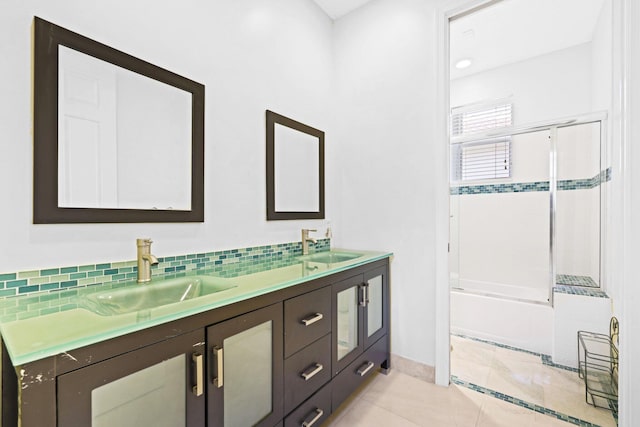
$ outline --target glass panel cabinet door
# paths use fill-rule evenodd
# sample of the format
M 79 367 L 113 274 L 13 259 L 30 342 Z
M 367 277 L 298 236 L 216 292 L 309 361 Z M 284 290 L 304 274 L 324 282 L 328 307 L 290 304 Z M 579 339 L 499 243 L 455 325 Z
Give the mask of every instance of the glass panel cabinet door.
M 364 334 L 365 348 L 367 348 L 381 337 L 387 330 L 386 304 L 385 303 L 387 299 L 386 268 L 382 267 L 365 273 L 364 280 L 364 299 L 365 303 L 364 330 Z
M 224 391 L 224 426 L 228 427 L 244 425 L 252 426 L 272 412 L 272 398 L 271 394 L 272 380 L 273 350 L 272 352 L 273 321 L 268 321 L 225 339 L 223 343 L 224 353 L 224 379 L 226 383 Z
M 379 275 L 367 281 L 366 295 L 367 297 L 367 337 L 371 337 L 376 332 L 382 328 L 383 324 L 383 313 L 382 294 L 383 288 L 382 284 L 383 276 Z
M 358 331 L 358 294 L 359 289 L 356 285 L 337 293 L 337 320 L 338 324 L 337 333 L 337 359 L 342 360 L 348 354 L 358 347 L 359 342 Z
M 125 427 L 153 426 L 158 427 L 189 427 L 205 425 L 204 366 L 204 330 L 198 330 L 88 366 L 58 377 L 58 426 Z
M 112 382 L 106 384 L 93 390 L 91 401 L 91 427 L 132 426 L 150 425 L 172 427 L 185 427 L 186 420 L 185 415 L 186 411 L 184 395 L 186 384 L 185 371 L 186 359 L 182 354 Z
M 332 366 L 334 373 L 337 373 L 350 363 L 363 351 L 362 330 L 362 318 L 363 314 L 362 309 L 363 296 L 362 291 L 362 274 L 333 285 L 332 311 L 333 315 L 332 325 L 333 337 L 332 351 L 333 355 L 332 360 Z
M 207 332 L 210 361 L 209 366 L 209 404 L 208 425 L 232 427 L 239 426 L 272 426 L 283 416 L 282 383 L 283 356 L 282 305 L 276 304 L 209 327 Z

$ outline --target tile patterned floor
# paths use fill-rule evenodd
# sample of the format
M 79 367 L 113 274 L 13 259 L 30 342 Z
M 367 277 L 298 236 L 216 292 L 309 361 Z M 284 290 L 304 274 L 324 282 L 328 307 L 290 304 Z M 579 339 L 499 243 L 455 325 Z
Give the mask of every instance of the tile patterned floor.
M 345 403 L 325 422 L 324 426 L 343 427 L 410 426 L 451 427 L 567 427 L 573 424 L 580 425 L 579 420 L 587 422 L 583 426 L 615 427 L 616 423 L 611 412 L 585 405 L 582 384 L 576 373 L 542 364 L 541 357 L 453 336 L 452 373 L 456 376 L 450 387 L 441 387 L 412 377 L 392 369 L 389 375 L 377 374 Z M 570 423 L 556 418 L 556 414 L 578 416 Z M 521 401 L 532 407 L 522 405 L 515 401 Z
M 584 384 L 575 371 L 550 364 L 549 360 L 536 354 L 456 336 L 452 336 L 451 370 L 455 382 L 467 386 L 471 383 L 480 390 L 495 395 L 497 391 L 502 394 L 499 398 L 532 411 L 563 419 L 575 425 L 586 426 L 615 427 L 617 423 L 611 411 L 593 407 L 584 401 Z

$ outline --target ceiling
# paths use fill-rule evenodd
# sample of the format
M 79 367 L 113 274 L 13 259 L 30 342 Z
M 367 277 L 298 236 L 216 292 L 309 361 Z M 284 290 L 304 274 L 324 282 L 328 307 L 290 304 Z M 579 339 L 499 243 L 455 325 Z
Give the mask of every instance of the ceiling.
M 333 20 L 337 19 L 373 0 L 314 0 Z
M 603 5 L 606 0 L 502 0 L 490 6 L 452 21 L 450 27 L 451 78 L 454 79 L 577 45 L 590 42 Z M 368 3 L 373 0 L 313 0 L 333 19 L 337 19 Z M 460 71 L 454 67 L 455 63 L 462 58 L 472 58 L 473 64 L 468 68 Z
M 555 51 L 590 42 L 603 5 L 604 0 L 504 0 L 451 22 L 450 33 L 451 77 L 453 79 Z M 462 58 L 471 58 L 473 62 L 469 68 L 462 70 L 455 69 L 454 64 Z

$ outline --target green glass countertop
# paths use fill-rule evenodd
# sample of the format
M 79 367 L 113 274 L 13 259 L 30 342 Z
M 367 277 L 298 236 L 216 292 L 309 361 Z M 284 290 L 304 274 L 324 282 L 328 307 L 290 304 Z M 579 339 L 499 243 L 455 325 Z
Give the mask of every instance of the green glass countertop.
M 97 285 L 87 288 L 87 292 L 77 296 L 74 304 L 65 303 L 58 313 L 40 314 L 39 309 L 31 304 L 20 304 L 21 300 L 26 301 L 30 296 L 12 298 L 20 311 L 18 318 L 27 317 L 23 320 L 17 320 L 0 323 L 0 332 L 14 366 L 20 365 L 106 340 L 227 305 L 349 269 L 391 256 L 391 253 L 334 249 L 329 252 L 322 252 L 305 257 L 284 258 L 277 268 L 270 268 L 260 272 L 227 278 L 224 270 L 213 272 L 202 270 L 171 277 L 173 281 L 177 277 L 207 280 L 213 276 L 223 290 L 160 306 L 125 307 L 122 314 L 117 311 L 105 314 L 105 310 L 92 309 L 87 297 L 121 292 L 129 286 L 132 291 L 141 286 L 151 287 L 163 284 L 163 278 L 154 277 L 152 282 L 143 286 L 130 281 L 114 289 L 112 284 Z M 337 252 L 359 255 L 351 259 L 347 256 L 332 256 Z M 234 269 L 235 264 L 227 264 L 225 268 Z

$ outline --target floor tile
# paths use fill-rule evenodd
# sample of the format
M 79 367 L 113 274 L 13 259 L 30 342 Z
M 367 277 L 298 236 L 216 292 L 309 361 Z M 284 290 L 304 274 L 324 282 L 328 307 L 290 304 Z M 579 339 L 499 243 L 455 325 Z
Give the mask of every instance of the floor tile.
M 567 427 L 573 425 L 556 417 L 572 416 L 602 427 L 615 427 L 616 423 L 610 411 L 594 408 L 584 403 L 584 387 L 577 373 L 545 365 L 539 356 L 497 347 L 492 349 L 490 344 L 452 337 L 452 374 L 457 375 L 453 367 L 458 367 L 462 385 L 452 384 L 448 387 L 441 387 L 392 369 L 388 375 L 376 374 L 365 384 L 326 421 L 324 426 L 351 427 L 417 427 Z M 485 382 L 492 387 L 480 386 L 479 391 L 469 388 L 469 381 L 460 374 L 483 376 L 473 372 L 473 367 L 482 366 L 481 362 L 488 363 L 489 377 Z M 538 403 L 538 410 L 552 412 L 544 414 L 529 408 Z
M 492 369 L 489 378 L 487 388 L 533 403 L 540 405 L 544 405 L 544 392 L 543 379 L 539 372 L 528 367 L 520 367 L 513 364 L 509 366 L 503 366 Z
M 419 424 L 415 424 L 400 416 L 367 401 L 360 399 L 353 403 L 352 407 L 336 420 L 324 424 L 328 426 L 339 427 L 371 427 L 380 426 L 409 427 L 415 427 Z
M 516 399 L 515 407 L 538 405 L 566 416 L 571 416 L 604 427 L 613 427 L 617 424 L 610 411 L 593 407 L 584 402 L 584 384 L 576 372 L 543 364 L 541 356 L 522 351 L 496 346 L 490 369 L 489 377 L 485 387 L 490 391 L 498 392 Z M 451 373 L 464 382 L 471 382 L 470 378 L 476 379 L 481 375 L 487 375 L 484 370 L 468 373 L 474 369 L 467 362 L 457 363 L 456 358 L 472 352 L 475 345 L 481 352 L 486 353 L 487 343 L 465 338 L 457 337 L 456 341 L 466 352 L 457 355 L 452 351 Z M 547 423 L 569 425 L 568 423 L 555 419 L 552 415 L 536 413 L 530 409 L 521 408 L 535 415 L 533 422 L 528 416 L 528 422 L 537 426 Z M 487 418 L 484 407 L 477 423 L 498 423 L 502 421 Z
M 481 412 L 476 427 L 510 427 L 514 426 L 523 427 L 532 427 L 536 421 L 535 412 L 490 396 L 485 396 Z
M 404 374 L 393 371 L 386 378 L 382 378 L 362 393 L 362 399 L 403 417 L 418 425 L 432 425 L 465 426 L 474 425 L 479 414 L 481 403 L 479 394 L 466 390 L 462 391 L 457 387 L 443 387 L 414 378 Z

